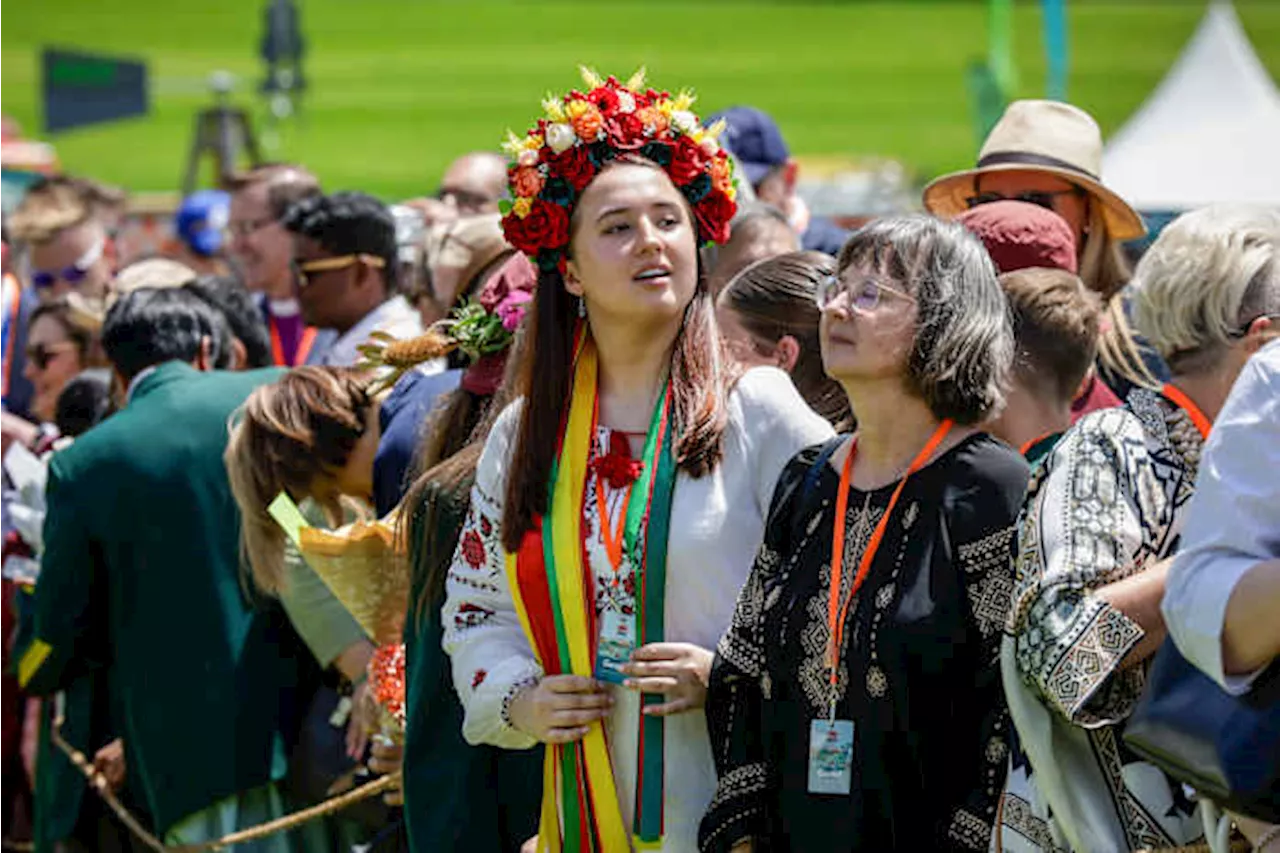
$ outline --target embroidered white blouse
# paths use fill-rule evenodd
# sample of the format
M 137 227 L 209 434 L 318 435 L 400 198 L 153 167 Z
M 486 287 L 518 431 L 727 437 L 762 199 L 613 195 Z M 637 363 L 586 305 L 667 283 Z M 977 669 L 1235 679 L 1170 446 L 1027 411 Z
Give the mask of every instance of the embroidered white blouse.
M 802 448 L 827 439 L 833 432 L 827 422 L 808 408 L 785 373 L 773 368 L 757 368 L 745 373 L 730 396 L 723 460 L 711 474 L 696 480 L 679 473 L 674 491 L 669 539 L 665 609 L 666 639 L 714 649 L 730 620 L 739 589 L 750 571 L 776 481 L 789 459 Z M 542 675 L 518 619 L 505 575 L 500 530 L 507 464 L 519 419 L 519 401 L 500 414 L 481 456 L 468 516 L 447 580 L 447 598 L 443 609 L 444 647 L 451 658 L 455 686 L 465 711 L 463 734 L 468 742 L 518 749 L 532 747 L 535 739 L 511 726 L 504 711 L 514 692 Z M 665 851 L 693 851 L 699 822 L 715 790 L 716 781 L 704 714 L 700 709 L 668 717 L 665 742 L 664 845 Z M 616 702 L 606 724 L 624 821 L 631 823 L 635 800 L 639 694 L 613 687 Z M 586 498 L 587 559 L 599 591 L 616 587 L 596 516 L 595 477 L 591 477 Z M 617 495 L 605 494 L 612 523 L 622 503 Z M 592 453 L 609 447 L 609 430 L 600 429 Z M 604 600 L 597 594 L 597 611 Z

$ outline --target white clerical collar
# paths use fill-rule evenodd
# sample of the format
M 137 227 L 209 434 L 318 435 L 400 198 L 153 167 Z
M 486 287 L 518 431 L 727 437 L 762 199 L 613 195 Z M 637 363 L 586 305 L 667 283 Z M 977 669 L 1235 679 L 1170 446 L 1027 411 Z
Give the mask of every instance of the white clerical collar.
M 300 306 L 296 298 L 287 298 L 285 299 L 269 299 L 268 302 L 269 313 L 273 316 L 280 317 L 291 317 L 300 314 Z

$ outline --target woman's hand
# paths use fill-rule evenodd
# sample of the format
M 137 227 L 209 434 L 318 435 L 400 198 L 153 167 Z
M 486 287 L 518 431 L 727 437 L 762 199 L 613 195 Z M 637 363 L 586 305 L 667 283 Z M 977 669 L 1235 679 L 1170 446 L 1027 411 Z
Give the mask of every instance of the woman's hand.
M 639 648 L 633 653 L 631 662 L 620 668 L 629 677 L 623 686 L 639 692 L 664 694 L 667 701 L 661 704 L 645 706 L 643 712 L 647 715 L 666 716 L 702 707 L 705 703 L 713 653 L 696 645 L 684 643 L 652 643 Z
M 112 791 L 119 791 L 125 782 L 127 769 L 123 739 L 117 738 L 98 750 L 95 755 L 93 761 L 94 768 L 102 774 Z
M 376 727 L 377 713 L 375 702 L 366 680 L 362 682 L 353 689 L 350 699 L 352 706 L 346 733 L 346 749 L 348 757 L 353 761 L 361 761 L 369 741 L 369 736 Z
M 590 724 L 605 718 L 612 708 L 614 701 L 604 685 L 588 677 L 572 675 L 553 675 L 543 677 L 537 684 L 521 691 L 509 704 L 507 713 L 513 726 L 544 743 L 559 744 L 577 741 L 587 734 Z
M 378 735 L 374 735 L 371 740 L 371 757 L 367 765 L 372 772 L 379 775 L 387 775 L 402 771 L 403 765 L 403 747 L 388 738 Z M 390 806 L 398 806 L 403 805 L 403 791 L 400 785 L 386 793 L 383 798 L 385 803 Z
M 737 842 L 731 849 L 730 853 L 753 853 L 754 847 L 753 842 L 749 839 Z

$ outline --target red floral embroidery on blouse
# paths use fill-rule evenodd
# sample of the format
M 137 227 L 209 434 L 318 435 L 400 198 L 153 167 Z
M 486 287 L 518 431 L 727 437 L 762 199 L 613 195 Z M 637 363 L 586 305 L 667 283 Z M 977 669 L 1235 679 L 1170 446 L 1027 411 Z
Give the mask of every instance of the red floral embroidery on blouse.
M 471 686 L 473 690 L 479 687 L 483 683 L 487 676 L 487 671 L 483 669 L 478 669 L 473 675 Z
M 479 534 L 474 530 L 468 530 L 464 535 L 462 545 L 462 554 L 467 563 L 474 569 L 479 569 L 486 563 L 486 556 L 484 544 Z
M 455 615 L 455 626 L 460 629 L 476 627 L 494 615 L 494 611 L 468 602 L 463 602 Z

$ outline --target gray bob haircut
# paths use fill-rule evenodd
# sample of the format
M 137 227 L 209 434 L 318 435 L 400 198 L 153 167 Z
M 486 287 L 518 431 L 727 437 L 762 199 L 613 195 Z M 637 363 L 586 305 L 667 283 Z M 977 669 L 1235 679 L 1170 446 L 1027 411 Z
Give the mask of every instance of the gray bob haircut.
M 916 335 L 908 361 L 906 381 L 910 390 L 922 398 L 936 417 L 967 425 L 980 423 L 997 414 L 1004 404 L 1004 391 L 1013 361 L 1014 341 L 1011 314 L 994 266 L 982 244 L 961 225 L 922 214 L 877 219 L 855 232 L 842 248 L 837 260 L 837 276 L 852 267 L 887 276 L 916 298 L 918 310 Z
M 1174 372 L 1194 372 L 1213 367 L 1232 340 L 1240 336 L 1240 327 L 1259 316 L 1280 312 L 1280 209 L 1247 205 L 1216 205 L 1185 213 L 1167 226 L 1141 259 L 1132 283 L 1135 324 Z

